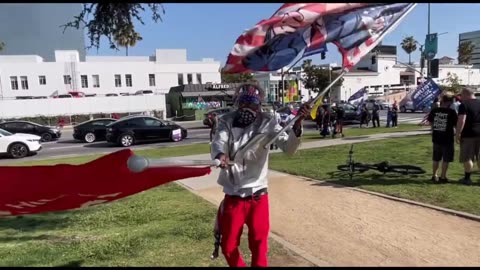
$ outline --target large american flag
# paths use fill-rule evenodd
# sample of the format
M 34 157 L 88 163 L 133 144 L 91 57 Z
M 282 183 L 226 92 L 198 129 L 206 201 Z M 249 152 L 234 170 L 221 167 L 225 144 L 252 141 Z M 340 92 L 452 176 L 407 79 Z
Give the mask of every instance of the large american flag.
M 280 69 L 292 63 L 296 58 L 322 52 L 326 44 L 330 42 L 336 45 L 343 57 L 343 65 L 345 69 L 349 70 L 365 55 L 379 43 L 387 33 L 393 30 L 398 24 L 413 8 L 416 4 L 403 3 L 389 4 L 359 3 L 286 3 L 269 19 L 263 20 L 239 37 L 229 55 L 224 69 L 225 73 L 238 73 L 256 71 L 272 71 Z

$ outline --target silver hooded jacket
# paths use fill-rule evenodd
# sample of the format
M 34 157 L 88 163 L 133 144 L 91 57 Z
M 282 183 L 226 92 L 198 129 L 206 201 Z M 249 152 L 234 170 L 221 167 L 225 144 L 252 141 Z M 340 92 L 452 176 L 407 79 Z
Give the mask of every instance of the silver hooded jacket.
M 218 120 L 217 130 L 211 148 L 211 156 L 213 160 L 221 153 L 227 155 L 235 164 L 221 170 L 217 183 L 223 186 L 223 193 L 230 195 L 235 195 L 243 197 L 251 195 L 258 190 L 267 187 L 268 183 L 267 178 L 268 168 L 269 148 L 265 150 L 264 145 L 278 133 L 282 128 L 272 114 L 264 112 L 258 117 L 254 123 L 245 128 L 239 129 L 232 126 L 236 112 L 232 112 L 221 116 Z M 290 128 L 288 133 L 284 132 L 278 138 L 275 143 L 283 152 L 292 155 L 296 152 L 301 142 L 299 136 L 298 138 Z

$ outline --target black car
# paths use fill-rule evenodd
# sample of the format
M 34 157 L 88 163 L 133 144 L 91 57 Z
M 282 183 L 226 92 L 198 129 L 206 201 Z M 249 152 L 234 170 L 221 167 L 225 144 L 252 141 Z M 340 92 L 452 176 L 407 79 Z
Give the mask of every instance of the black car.
M 342 107 L 344 111 L 344 119 L 343 121 L 347 123 L 355 122 L 359 122 L 360 120 L 360 116 L 357 111 L 357 107 L 351 104 L 347 103 L 340 103 L 342 104 L 337 104 L 337 106 Z
M 77 140 L 81 140 L 85 142 L 90 143 L 97 141 L 106 140 L 106 133 L 107 125 L 108 125 L 118 120 L 111 118 L 99 118 L 84 122 L 74 126 L 73 138 Z
M 187 130 L 173 122 L 158 119 L 158 118 L 146 116 L 135 116 L 131 117 L 125 117 L 107 126 L 106 141 L 126 147 L 128 147 L 138 142 L 150 142 L 167 140 L 174 141 L 179 141 L 185 139 L 187 136 Z
M 36 135 L 41 137 L 41 142 L 46 142 L 58 139 L 62 136 L 61 130 L 55 127 L 42 125 L 35 123 L 27 121 L 8 121 L 0 123 L 0 128 L 5 130 L 11 133 L 23 133 Z

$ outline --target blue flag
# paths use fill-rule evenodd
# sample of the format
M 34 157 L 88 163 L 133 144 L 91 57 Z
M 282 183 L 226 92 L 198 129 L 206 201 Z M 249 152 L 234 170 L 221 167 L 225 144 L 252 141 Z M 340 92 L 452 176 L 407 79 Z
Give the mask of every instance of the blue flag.
M 440 88 L 433 80 L 429 78 L 422 84 L 417 87 L 410 95 L 413 106 L 416 110 L 420 109 L 432 103 L 435 98 L 438 97 L 441 92 Z

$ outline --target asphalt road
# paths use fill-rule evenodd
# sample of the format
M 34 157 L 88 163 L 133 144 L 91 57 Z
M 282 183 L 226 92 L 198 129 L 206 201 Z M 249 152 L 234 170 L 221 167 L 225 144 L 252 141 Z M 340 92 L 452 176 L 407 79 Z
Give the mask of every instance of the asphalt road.
M 110 153 L 124 148 L 104 142 L 98 142 L 89 144 L 74 140 L 72 136 L 74 130 L 70 129 L 64 129 L 62 133 L 62 137 L 59 141 L 43 143 L 43 148 L 38 154 L 24 158 L 22 161 L 31 160 L 36 160 L 56 158 L 61 158 L 71 156 L 75 156 L 93 154 L 102 154 Z M 190 144 L 209 142 L 209 129 L 203 126 L 200 120 L 195 122 L 181 123 L 179 124 L 188 129 L 188 137 L 184 140 L 180 142 L 168 142 L 150 143 L 135 145 L 130 149 L 137 150 L 151 148 L 162 148 Z M 425 114 L 419 113 L 399 113 L 399 124 L 406 123 L 419 123 Z M 315 127 L 314 123 L 310 121 L 306 121 L 304 126 L 306 131 L 314 131 Z M 0 164 L 5 165 L 10 163 L 20 161 L 4 157 L 0 159 Z M 380 117 L 383 126 L 386 119 L 386 112 L 381 110 Z M 353 125 L 350 127 L 356 127 L 359 125 Z

